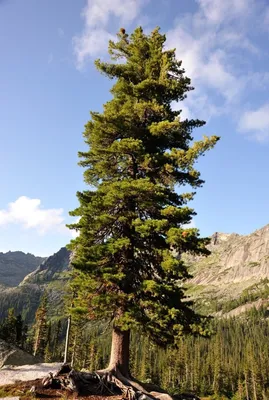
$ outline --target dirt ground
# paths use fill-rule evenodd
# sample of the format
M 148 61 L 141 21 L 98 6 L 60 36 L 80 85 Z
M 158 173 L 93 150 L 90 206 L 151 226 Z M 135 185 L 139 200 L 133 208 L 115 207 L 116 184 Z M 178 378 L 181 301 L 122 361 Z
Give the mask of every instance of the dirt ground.
M 20 397 L 23 400 L 44 399 L 51 400 L 56 399 L 77 400 L 75 399 L 84 400 L 121 400 L 123 396 L 99 396 L 95 395 L 85 396 L 79 396 L 66 390 L 53 389 L 49 389 L 43 388 L 41 383 L 42 379 L 38 379 L 25 382 L 17 382 L 13 384 L 6 385 L 0 386 L 0 399 L 5 397 L 16 396 Z M 35 387 L 35 392 L 31 394 L 30 389 Z

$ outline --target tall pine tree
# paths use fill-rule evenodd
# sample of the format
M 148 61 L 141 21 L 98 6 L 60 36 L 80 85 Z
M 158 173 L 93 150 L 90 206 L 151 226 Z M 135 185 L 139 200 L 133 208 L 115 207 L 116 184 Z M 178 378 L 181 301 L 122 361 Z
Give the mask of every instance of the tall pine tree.
M 36 312 L 35 317 L 35 323 L 33 327 L 34 331 L 33 352 L 34 356 L 38 355 L 44 358 L 47 341 L 48 326 L 47 325 L 47 315 L 48 297 L 46 292 L 45 292 L 42 297 L 41 302 Z
M 76 272 L 73 284 L 79 291 L 75 304 L 79 310 L 87 310 L 90 319 L 110 319 L 113 327 L 111 353 L 108 370 L 129 378 L 129 355 L 130 329 L 139 328 L 159 345 L 164 346 L 176 342 L 183 333 L 202 333 L 202 318 L 193 311 L 191 303 L 186 300 L 182 283 L 190 276 L 181 257 L 182 253 L 189 252 L 199 255 L 209 253 L 206 247 L 208 240 L 200 238 L 197 228 L 186 227 L 196 213 L 186 205 L 195 193 L 183 193 L 183 186 L 198 188 L 204 183 L 195 167 L 196 160 L 214 146 L 219 137 L 205 137 L 199 141 L 194 141 L 192 134 L 193 129 L 205 125 L 204 120 L 182 120 L 180 111 L 173 111 L 172 103 L 184 100 L 188 92 L 193 89 L 180 61 L 176 59 L 175 49 L 165 50 L 166 37 L 156 29 L 148 36 L 139 27 L 129 37 L 122 28 L 118 36 L 118 41 L 109 43 L 110 62 L 95 61 L 99 71 L 116 82 L 111 90 L 113 99 L 105 104 L 103 113 L 91 112 L 91 118 L 85 127 L 84 138 L 89 150 L 78 153 L 81 158 L 80 165 L 85 168 L 84 179 L 90 189 L 77 193 L 80 206 L 70 214 L 80 218 L 78 223 L 68 226 L 79 231 L 79 236 L 71 242 L 70 248 L 74 251 L 73 266 Z

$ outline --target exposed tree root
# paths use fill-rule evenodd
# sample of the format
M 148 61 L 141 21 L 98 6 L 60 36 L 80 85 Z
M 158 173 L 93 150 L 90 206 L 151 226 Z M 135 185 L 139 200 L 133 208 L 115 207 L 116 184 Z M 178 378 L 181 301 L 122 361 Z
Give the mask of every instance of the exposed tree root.
M 64 364 L 61 369 L 54 374 L 51 373 L 42 380 L 43 387 L 52 388 L 59 388 L 71 391 L 83 395 L 89 395 L 93 394 L 98 395 L 121 395 L 123 399 L 130 400 L 173 400 L 173 397 L 156 386 L 151 384 L 145 384 L 129 377 L 123 376 L 120 371 L 116 368 L 101 370 L 93 373 L 83 372 L 79 372 L 72 369 L 68 365 Z

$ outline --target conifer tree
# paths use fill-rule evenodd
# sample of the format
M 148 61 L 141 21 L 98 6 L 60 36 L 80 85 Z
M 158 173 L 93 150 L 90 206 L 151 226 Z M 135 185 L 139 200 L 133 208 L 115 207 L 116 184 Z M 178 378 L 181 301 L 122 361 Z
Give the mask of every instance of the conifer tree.
M 33 354 L 36 355 L 44 356 L 47 342 L 47 301 L 48 303 L 47 293 L 44 293 L 43 297 L 42 297 L 40 305 L 37 310 L 35 316 L 34 333 Z
M 57 360 L 58 362 L 61 358 L 61 343 L 60 338 L 61 340 L 62 326 L 62 322 L 60 318 L 57 322 L 57 324 L 55 332 L 53 339 L 52 348 L 53 359 Z
M 24 324 L 21 315 L 17 315 L 16 318 L 15 326 L 16 328 L 16 344 L 23 347 L 23 340 Z
M 89 150 L 79 153 L 81 160 L 80 165 L 85 168 L 84 179 L 89 188 L 77 194 L 80 205 L 71 215 L 80 218 L 78 223 L 68 226 L 81 234 L 71 242 L 70 248 L 74 251 L 73 265 L 76 275 L 72 284 L 79 290 L 75 303 L 80 313 L 83 309 L 88 312 L 89 319 L 110 319 L 113 327 L 111 353 L 108 369 L 119 376 L 130 377 L 129 364 L 130 329 L 139 328 L 161 347 L 177 342 L 181 335 L 189 333 L 204 334 L 202 317 L 195 313 L 191 303 L 186 300 L 182 283 L 190 276 L 180 254 L 188 252 L 198 255 L 208 255 L 206 245 L 209 240 L 200 238 L 197 228 L 186 227 L 196 213 L 187 204 L 196 193 L 184 193 L 184 187 L 198 188 L 204 183 L 195 165 L 197 159 L 214 146 L 219 137 L 214 136 L 195 141 L 192 135 L 193 128 L 202 127 L 206 122 L 197 119 L 183 120 L 180 111 L 173 110 L 172 103 L 184 100 L 188 92 L 193 89 L 180 61 L 176 57 L 175 49 L 165 50 L 166 37 L 157 29 L 147 36 L 140 27 L 129 36 L 123 28 L 118 35 L 118 41 L 109 43 L 110 62 L 95 61 L 97 69 L 115 82 L 111 90 L 113 98 L 105 104 L 103 112 L 91 112 L 91 118 L 85 127 L 84 138 Z
M 1 325 L 0 334 L 1 337 L 6 341 L 13 344 L 17 344 L 16 338 L 17 338 L 16 332 L 17 330 L 17 323 L 16 325 L 17 319 L 15 315 L 15 311 L 14 308 L 10 308 L 9 310 L 8 308 L 8 314 L 4 319 Z
M 46 332 L 45 347 L 44 354 L 44 358 L 45 362 L 51 362 L 52 360 L 53 355 L 52 348 L 52 342 L 51 338 L 52 334 L 52 328 L 50 320 L 47 325 Z

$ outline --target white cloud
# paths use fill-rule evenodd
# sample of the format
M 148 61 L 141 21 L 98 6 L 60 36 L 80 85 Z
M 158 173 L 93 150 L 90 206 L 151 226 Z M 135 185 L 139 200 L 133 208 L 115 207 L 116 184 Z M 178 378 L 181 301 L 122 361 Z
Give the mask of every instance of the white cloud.
M 180 105 L 181 112 L 180 116 L 182 120 L 187 119 L 191 119 L 192 117 L 190 110 L 187 106 L 182 104 L 183 105 Z
M 82 33 L 73 38 L 73 42 L 77 68 L 80 69 L 84 66 L 86 59 L 101 53 L 107 49 L 108 43 L 109 40 L 114 38 L 108 30 L 109 21 L 111 17 L 117 18 L 119 23 L 127 24 L 135 20 L 138 16 L 142 7 L 147 2 L 144 0 L 88 0 L 86 6 L 82 12 L 82 16 L 84 20 L 85 25 Z
M 191 77 L 193 84 L 197 89 L 189 94 L 185 104 L 193 115 L 207 120 L 214 116 L 231 112 L 240 104 L 249 79 L 242 66 L 245 60 L 239 57 L 238 49 L 252 54 L 259 55 L 260 51 L 251 40 L 251 28 L 260 9 L 253 0 L 196 0 L 198 7 L 196 12 L 179 18 L 172 29 L 167 34 L 167 48 L 176 48 L 178 58 L 182 60 L 187 76 Z
M 224 0 L 226 1 L 220 0 L 196 0 L 200 6 L 202 12 L 209 23 L 218 25 L 224 22 L 226 23 L 229 22 L 235 18 L 240 17 L 244 14 L 248 14 L 254 2 L 253 0 Z
M 260 141 L 264 141 L 269 139 L 269 103 L 268 103 L 253 111 L 248 111 L 243 114 L 239 122 L 239 126 L 238 127 L 241 132 L 246 133 L 250 133 L 252 137 L 253 137 Z
M 46 209 L 42 208 L 40 199 L 32 199 L 23 195 L 13 202 L 9 203 L 7 208 L 0 210 L 0 226 L 3 226 L 11 224 L 16 224 L 20 225 L 25 229 L 35 229 L 39 234 L 43 234 L 49 231 L 56 231 L 60 232 L 66 229 L 64 223 L 63 208 L 55 209 Z
M 88 30 L 78 37 L 74 37 L 73 40 L 74 49 L 76 57 L 76 65 L 79 70 L 84 67 L 85 62 L 88 57 L 96 56 L 98 54 L 103 52 L 108 46 L 108 42 L 114 38 L 106 31 L 101 29 L 95 30 Z
M 204 18 L 203 32 L 201 32 L 200 28 L 195 28 L 197 18 L 202 18 L 201 13 L 193 16 L 191 21 L 188 17 L 185 21 L 185 24 L 180 22 L 176 27 L 167 34 L 168 38 L 168 47 L 176 47 L 178 59 L 179 58 L 183 60 L 183 65 L 186 70 L 187 75 L 191 76 L 193 80 L 210 86 L 217 90 L 225 97 L 227 96 L 226 88 L 228 84 L 234 83 L 235 78 L 228 68 L 226 54 L 225 50 L 219 50 L 218 45 L 218 41 L 219 39 L 217 31 L 208 26 L 208 21 Z M 191 33 L 188 32 L 189 26 L 192 26 Z
M 73 229 L 74 230 L 70 230 L 72 238 L 75 238 L 79 236 L 79 231 L 77 231 Z M 81 217 L 78 217 L 75 221 L 71 222 L 75 224 L 76 223 L 78 223 Z
M 238 123 L 238 117 L 244 106 L 244 97 L 249 90 L 262 90 L 268 86 L 268 72 L 262 69 L 262 62 L 260 71 L 255 70 L 257 56 L 261 61 L 265 54 L 262 48 L 257 47 L 257 35 L 268 29 L 269 9 L 265 2 L 258 2 L 254 0 L 196 0 L 197 8 L 196 12 L 177 16 L 174 22 L 174 26 L 167 32 L 167 48 L 176 48 L 177 58 L 183 60 L 183 65 L 196 90 L 189 93 L 183 105 L 178 105 L 182 110 L 182 118 L 200 118 L 207 121 L 214 117 L 227 114 Z M 86 6 L 82 12 L 84 23 L 83 31 L 72 39 L 76 58 L 76 65 L 78 69 L 83 68 L 87 59 L 100 54 L 107 50 L 108 41 L 114 38 L 109 30 L 114 30 L 113 25 L 118 27 L 127 25 L 142 18 L 141 10 L 147 1 L 154 5 L 153 0 L 87 0 Z M 142 16 L 147 18 L 147 14 Z

